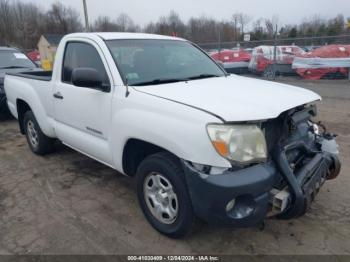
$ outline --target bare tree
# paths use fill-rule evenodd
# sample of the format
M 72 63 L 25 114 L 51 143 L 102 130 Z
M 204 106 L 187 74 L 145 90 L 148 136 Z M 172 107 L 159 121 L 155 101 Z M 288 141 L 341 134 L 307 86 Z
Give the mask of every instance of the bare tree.
M 66 7 L 60 3 L 56 1 L 51 7 L 46 16 L 46 31 L 51 33 L 64 34 L 73 32 L 82 31 L 83 26 L 82 25 L 77 11 L 69 7 Z
M 74 9 L 57 2 L 50 6 L 49 10 L 45 10 L 39 7 L 34 3 L 27 3 L 20 0 L 0 0 L 0 45 L 11 45 L 27 49 L 35 47 L 42 33 L 59 34 L 65 34 L 78 31 L 82 31 L 83 27 L 78 12 Z M 241 36 L 247 31 L 247 27 L 251 21 L 251 17 L 243 13 L 238 12 L 232 15 L 231 21 L 218 21 L 212 18 L 203 16 L 190 18 L 186 24 L 176 12 L 172 11 L 166 16 L 162 16 L 155 22 L 151 22 L 142 29 L 127 14 L 122 13 L 113 19 L 107 16 L 100 16 L 93 23 L 91 28 L 95 31 L 102 31 L 137 32 L 142 31 L 150 33 L 155 33 L 167 35 L 175 35 L 187 38 L 198 43 L 203 43 L 214 42 L 213 47 L 216 49 L 219 39 L 223 42 L 241 41 Z M 315 16 L 305 19 L 301 24 L 285 25 L 281 25 L 277 16 L 267 19 L 262 18 L 255 20 L 252 24 L 251 36 L 255 40 L 272 39 L 276 31 L 276 26 L 279 25 L 281 37 L 311 36 L 338 35 L 349 31 L 345 24 L 346 20 L 342 14 L 330 19 L 325 19 L 319 16 Z
M 37 6 L 31 3 L 16 2 L 13 9 L 13 24 L 16 29 L 14 33 L 18 43 L 22 46 L 28 48 L 36 45 L 41 33 L 41 27 L 44 21 L 44 16 Z
M 186 26 L 183 22 L 180 17 L 176 12 L 172 11 L 171 11 L 168 16 L 161 16 L 156 24 L 152 23 L 148 24 L 145 28 L 147 30 L 153 30 L 153 33 L 157 33 L 167 35 L 175 35 L 184 37 L 186 34 L 186 30 L 187 32 Z
M 167 18 L 168 25 L 169 24 L 173 34 L 180 36 L 184 36 L 186 31 L 186 27 L 185 25 L 178 14 L 174 11 L 173 12 L 172 10 Z
M 270 38 L 272 38 L 277 32 L 279 24 L 279 20 L 278 16 L 274 15 L 271 19 L 265 19 L 265 24 L 267 33 Z
M 143 32 L 148 33 L 152 33 L 152 34 L 156 33 L 157 29 L 155 23 L 151 22 L 149 23 L 143 28 Z
M 252 19 L 249 15 L 242 13 L 237 13 L 232 16 L 236 19 L 235 20 L 236 24 L 238 24 L 241 32 L 240 31 L 241 35 L 244 35 L 246 26 L 250 23 Z
M 11 44 L 14 39 L 13 32 L 14 32 L 13 27 L 13 17 L 11 5 L 9 0 L 0 0 L 0 44 L 5 45 Z
M 94 31 L 101 32 L 105 32 L 118 31 L 119 29 L 118 25 L 112 21 L 110 17 L 106 16 L 99 16 L 95 21 L 92 27 L 93 32 Z
M 253 24 L 253 29 L 251 33 L 252 35 L 252 40 L 261 40 L 266 38 L 266 35 L 263 24 L 264 22 L 263 18 L 258 18 Z
M 134 23 L 134 22 L 127 14 L 123 13 L 122 13 L 117 17 L 116 22 L 117 26 L 118 24 L 119 30 L 117 31 L 124 32 L 135 32 L 140 31 L 140 27 Z

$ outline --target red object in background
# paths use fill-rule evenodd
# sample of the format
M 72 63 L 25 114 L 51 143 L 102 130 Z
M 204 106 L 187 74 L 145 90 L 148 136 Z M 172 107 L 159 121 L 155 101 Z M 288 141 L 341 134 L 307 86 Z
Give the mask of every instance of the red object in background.
M 302 55 L 298 55 L 298 57 L 309 58 L 345 58 L 350 57 L 350 45 L 327 45 L 329 46 L 324 46 Z M 329 67 L 331 68 L 299 68 L 295 71 L 302 77 L 306 79 L 313 80 L 318 80 L 325 76 L 329 74 L 336 74 L 338 73 L 344 75 L 344 76 L 348 74 L 348 68 L 335 68 Z
M 40 61 L 40 52 L 39 54 L 38 50 L 34 50 L 30 52 L 26 55 L 34 62 L 36 62 Z
M 225 64 L 226 63 L 245 62 L 249 62 L 251 58 L 251 54 L 247 52 L 243 49 L 238 49 L 236 50 L 223 50 L 219 52 L 211 53 L 210 55 L 214 60 L 219 61 Z
M 282 58 L 284 63 L 288 64 L 292 64 L 295 56 L 303 55 L 302 54 L 306 52 L 298 46 L 282 46 L 280 47 L 282 54 L 283 58 Z
M 265 55 L 264 56 L 264 52 L 262 48 L 258 48 L 255 55 L 253 56 L 256 56 L 256 66 L 255 70 L 258 72 L 264 72 L 267 66 L 273 63 L 273 58 L 269 57 Z
M 260 46 L 255 48 L 254 48 L 251 62 L 249 66 L 251 70 L 259 73 L 263 73 L 268 66 L 273 64 L 274 56 L 274 46 Z M 305 52 L 298 46 L 277 46 L 276 51 L 276 63 L 284 65 L 291 65 L 295 56 L 300 55 Z

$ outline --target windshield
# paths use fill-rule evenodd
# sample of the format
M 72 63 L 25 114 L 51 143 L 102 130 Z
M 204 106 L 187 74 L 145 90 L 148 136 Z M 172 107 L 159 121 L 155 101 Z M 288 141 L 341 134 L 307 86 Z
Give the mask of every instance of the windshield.
M 120 71 L 124 79 L 127 79 L 128 85 L 146 85 L 166 83 L 170 83 L 180 81 L 185 81 L 210 77 L 217 77 L 225 75 L 224 71 L 202 51 L 189 42 L 173 40 L 140 40 L 135 39 L 131 40 L 111 40 L 106 42 Z
M 25 55 L 24 54 L 14 50 L 8 50 L 4 51 L 0 51 L 0 69 L 13 68 L 34 68 L 36 67 L 34 63 Z

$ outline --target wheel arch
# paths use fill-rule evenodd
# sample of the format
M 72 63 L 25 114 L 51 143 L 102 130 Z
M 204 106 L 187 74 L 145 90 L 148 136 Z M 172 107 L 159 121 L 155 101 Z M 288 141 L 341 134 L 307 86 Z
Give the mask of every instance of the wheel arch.
M 17 111 L 18 115 L 19 126 L 21 134 L 25 134 L 25 130 L 23 122 L 23 120 L 25 113 L 32 110 L 28 103 L 21 99 L 17 99 L 16 102 Z
M 134 138 L 129 138 L 126 142 L 123 149 L 122 164 L 123 172 L 127 175 L 133 177 L 136 173 L 138 167 L 144 159 L 151 155 L 161 152 L 166 152 L 179 159 L 175 154 L 164 148 L 157 145 L 140 139 Z

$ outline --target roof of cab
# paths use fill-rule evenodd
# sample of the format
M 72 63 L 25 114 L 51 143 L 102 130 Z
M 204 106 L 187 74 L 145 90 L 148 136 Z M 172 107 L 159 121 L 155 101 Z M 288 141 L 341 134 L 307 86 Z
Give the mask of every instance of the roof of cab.
M 143 33 L 137 33 L 117 32 L 95 32 L 91 33 L 74 33 L 67 36 L 86 37 L 93 35 L 98 36 L 105 40 L 129 39 L 146 39 L 165 40 L 175 40 L 186 41 L 186 40 L 181 38 L 169 36 L 160 35 Z

